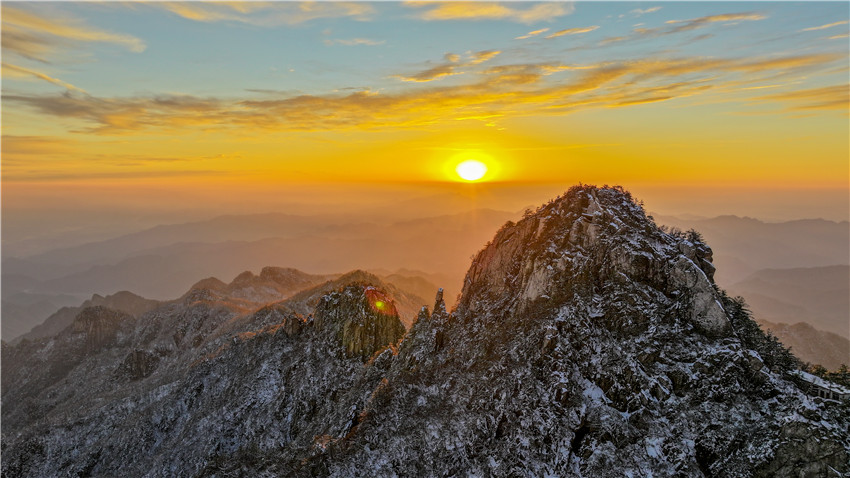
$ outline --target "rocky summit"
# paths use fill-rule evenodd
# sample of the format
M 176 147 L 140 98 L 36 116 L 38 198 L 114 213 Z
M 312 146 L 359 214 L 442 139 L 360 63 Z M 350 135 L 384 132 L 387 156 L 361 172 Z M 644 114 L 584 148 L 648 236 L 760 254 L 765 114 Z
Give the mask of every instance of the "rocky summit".
M 254 311 L 232 303 L 209 288 L 199 288 L 177 301 L 135 317 L 101 308 L 86 309 L 59 335 L 3 348 L 2 467 L 4 476 L 573 476 L 596 477 L 653 476 L 850 476 L 850 404 L 807 397 L 790 378 L 797 360 L 753 322 L 741 300 L 730 298 L 713 283 L 712 251 L 696 232 L 663 231 L 630 195 L 620 188 L 578 186 L 515 223 L 507 223 L 472 261 L 457 308 L 448 312 L 440 292 L 430 311 L 426 306 L 406 331 L 391 293 L 365 276 L 331 290 L 318 288 Z

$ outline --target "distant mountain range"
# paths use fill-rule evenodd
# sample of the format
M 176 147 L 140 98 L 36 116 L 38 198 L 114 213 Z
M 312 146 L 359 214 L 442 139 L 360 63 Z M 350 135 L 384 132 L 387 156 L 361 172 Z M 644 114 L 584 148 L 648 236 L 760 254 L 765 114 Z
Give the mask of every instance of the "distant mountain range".
M 757 319 L 769 322 L 793 324 L 799 322 L 806 322 L 818 329 L 839 335 L 850 340 L 850 266 L 840 265 L 836 266 L 783 269 L 764 269 L 750 275 L 742 280 L 727 287 L 729 294 L 743 296 Z
M 697 218 L 685 219 L 669 216 L 658 216 L 654 218 L 658 223 L 683 230 L 694 229 L 702 235 L 714 250 L 714 261 L 717 267 L 716 281 L 723 287 L 727 287 L 762 269 L 802 268 L 838 265 L 850 265 L 850 225 L 847 221 L 838 222 L 819 219 L 810 219 L 771 223 L 747 217 L 725 216 L 703 219 Z
M 156 300 L 169 300 L 179 296 L 202 276 L 230 278 L 246 270 L 258 270 L 270 264 L 278 264 L 320 274 L 331 274 L 353 269 L 396 271 L 400 269 L 426 271 L 418 276 L 434 275 L 445 285 L 447 297 L 453 298 L 460 292 L 461 278 L 471 256 L 505 221 L 517 217 L 515 213 L 487 210 L 476 210 L 467 213 L 384 223 L 379 216 L 371 223 L 339 221 L 337 217 L 307 217 L 278 214 L 221 217 L 208 221 L 158 227 L 106 241 L 52 251 L 23 259 L 7 258 L 2 263 L 4 339 L 12 339 L 45 319 L 51 307 L 23 309 L 27 305 L 40 301 L 52 304 L 53 311 L 62 306 L 75 306 L 93 294 L 108 295 L 125 289 Z
M 838 370 L 842 364 L 850 366 L 850 340 L 834 333 L 821 331 L 816 329 L 807 323 L 799 322 L 793 324 L 779 323 L 757 320 L 760 326 L 775 335 L 786 347 L 790 347 L 793 354 L 805 362 L 812 364 L 819 364 L 832 371 Z
M 258 275 L 245 270 L 228 284 L 214 277 L 205 278 L 195 283 L 178 299 L 171 301 L 151 300 L 126 291 L 104 297 L 96 294 L 90 299 L 75 307 L 63 307 L 26 333 L 15 338 L 11 343 L 17 344 L 24 340 L 34 341 L 55 336 L 70 325 L 81 311 L 94 307 L 103 307 L 124 313 L 132 317 L 138 317 L 147 312 L 167 304 L 186 302 L 196 295 L 214 296 L 245 312 L 253 312 L 266 305 L 288 299 L 292 312 L 307 314 L 316 306 L 321 295 L 352 282 L 367 282 L 379 285 L 395 298 L 398 315 L 406 328 L 411 324 L 420 308 L 426 303 L 424 296 L 433 294 L 437 290 L 437 286 L 412 271 L 403 270 L 383 277 L 363 271 L 355 271 L 340 275 L 312 275 L 292 268 L 264 267 Z
M 336 274 L 347 269 L 369 269 L 387 278 L 400 270 L 396 281 L 426 297 L 430 292 L 414 281 L 443 285 L 450 306 L 460 291 L 462 276 L 473 253 L 507 220 L 518 218 L 518 213 L 488 210 L 477 210 L 465 213 L 402 221 L 381 221 L 378 215 L 365 222 L 362 217 L 263 214 L 219 217 L 206 221 L 160 226 L 104 241 L 51 251 L 25 258 L 7 258 L 2 265 L 2 337 L 8 341 L 29 331 L 61 307 L 76 307 L 95 294 L 103 296 L 126 290 L 156 300 L 171 300 L 181 295 L 201 277 L 233 278 L 244 272 L 276 264 L 322 275 Z M 850 224 L 817 219 L 772 223 L 733 216 L 710 218 L 657 216 L 655 221 L 672 227 L 698 230 L 713 248 L 717 282 L 734 295 L 744 295 L 757 320 L 775 323 L 807 323 L 819 330 L 849 337 L 848 277 Z M 817 363 L 821 357 L 809 355 L 805 359 Z

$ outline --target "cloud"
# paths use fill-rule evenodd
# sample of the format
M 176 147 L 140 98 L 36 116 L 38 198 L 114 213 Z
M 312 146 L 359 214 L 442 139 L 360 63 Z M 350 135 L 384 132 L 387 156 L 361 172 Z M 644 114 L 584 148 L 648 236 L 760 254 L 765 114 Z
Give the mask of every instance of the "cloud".
M 827 38 L 831 40 L 837 39 L 841 39 L 850 37 L 850 34 L 846 33 L 844 34 L 834 35 Z
M 760 14 L 749 12 L 744 13 L 730 13 L 701 17 L 688 20 L 670 20 L 666 22 L 667 27 L 640 28 L 634 28 L 631 35 L 612 37 L 606 38 L 600 41 L 598 45 L 603 46 L 614 43 L 626 41 L 633 41 L 690 31 L 710 26 L 711 24 L 723 22 L 758 21 L 768 17 Z M 709 38 L 705 34 L 696 39 Z
M 520 8 L 517 3 L 512 3 L 510 7 L 498 2 L 470 1 L 449 2 L 409 1 L 405 5 L 416 8 L 428 8 L 417 16 L 424 20 L 506 20 L 529 24 L 540 21 L 550 21 L 558 17 L 572 14 L 575 8 L 572 3 L 564 2 L 539 3 L 527 8 Z
M 386 43 L 384 40 L 374 40 L 363 38 L 355 38 L 351 39 L 327 39 L 323 41 L 327 45 L 332 45 L 336 44 L 348 46 L 375 46 L 382 45 Z
M 486 50 L 477 52 L 469 53 L 469 59 L 461 63 L 461 56 L 453 53 L 447 53 L 443 56 L 445 62 L 412 75 L 393 75 L 392 77 L 408 82 L 428 82 L 440 79 L 444 77 L 463 74 L 459 69 L 466 67 L 478 65 L 487 61 L 493 58 L 501 53 L 501 51 L 493 50 Z
M 848 21 L 838 21 L 840 22 L 836 22 L 822 25 L 814 27 L 807 28 L 800 30 L 798 32 L 814 31 L 826 29 L 831 28 L 837 26 L 848 24 Z
M 4 106 L 28 108 L 46 115 L 72 120 L 78 124 L 79 132 L 103 134 L 180 134 L 195 130 L 224 132 L 231 131 L 241 135 L 267 131 L 310 131 L 360 129 L 399 129 L 452 122 L 474 118 L 489 124 L 504 118 L 534 115 L 560 115 L 583 109 L 623 107 L 694 97 L 709 92 L 736 92 L 735 101 L 752 100 L 742 88 L 764 79 L 764 74 L 794 73 L 807 74 L 818 68 L 827 68 L 844 59 L 842 55 L 801 55 L 791 57 L 754 59 L 686 58 L 646 58 L 629 61 L 606 62 L 593 65 L 567 65 L 554 63 L 498 65 L 469 72 L 470 82 L 440 86 L 411 86 L 388 93 L 365 91 L 319 95 L 273 96 L 250 99 L 166 95 L 104 98 L 69 92 L 51 95 L 4 95 Z M 763 97 L 758 100 L 792 104 L 797 108 L 836 110 L 846 102 L 846 86 L 820 90 L 794 90 Z M 477 55 L 473 54 L 456 62 L 446 62 L 438 67 L 466 65 Z
M 436 66 L 409 76 L 398 75 L 394 75 L 394 77 L 407 82 L 427 82 L 436 80 L 448 76 L 456 75 L 462 73 L 456 71 L 458 65 L 454 64 L 442 64 Z
M 777 101 L 792 103 L 787 109 L 794 111 L 811 110 L 835 110 L 847 112 L 850 108 L 850 85 L 845 84 L 826 87 L 792 91 L 768 95 L 757 98 L 757 100 L 774 102 Z
M 599 29 L 599 26 L 592 26 L 580 28 L 574 28 L 561 30 L 551 34 L 544 38 L 549 39 L 567 35 L 572 35 L 586 33 Z
M 488 61 L 501 53 L 501 51 L 491 50 L 486 51 L 481 51 L 471 54 L 472 58 L 469 60 L 468 64 L 475 65 Z
M 494 66 L 483 71 L 481 75 L 487 75 L 487 78 L 483 82 L 490 86 L 494 86 L 505 87 L 509 85 L 521 85 L 534 84 L 540 81 L 542 77 L 565 71 L 578 70 L 589 70 L 599 68 L 599 65 L 588 65 L 584 66 L 572 65 L 567 65 L 555 62 L 545 62 L 541 63 L 513 64 Z
M 456 63 L 460 61 L 460 55 L 451 53 L 447 53 L 443 56 L 445 60 L 451 63 Z
M 843 58 L 843 55 L 833 54 L 809 54 L 767 59 L 745 61 L 741 61 L 731 64 L 726 67 L 728 70 L 735 71 L 759 72 L 766 71 L 783 71 L 801 69 L 808 67 L 826 64 Z
M 654 6 L 656 7 L 652 7 L 645 9 L 635 9 L 630 11 L 631 14 L 638 17 L 647 14 L 656 12 L 662 9 L 662 7 L 660 6 Z
M 768 17 L 757 13 L 747 12 L 745 13 L 730 13 L 707 16 L 686 20 L 670 20 L 665 23 L 670 24 L 676 24 L 677 26 L 666 33 L 673 33 L 697 29 L 713 23 L 724 22 L 757 21 L 765 19 Z
M 249 2 L 242 1 L 238 2 L 156 2 L 151 4 L 190 20 L 209 23 L 216 22 L 235 22 L 264 27 L 299 24 L 318 19 L 349 17 L 360 21 L 368 20 L 374 12 L 374 7 L 368 3 L 350 2 Z
M 35 13 L 4 3 L 2 7 L 2 46 L 4 53 L 11 53 L 26 58 L 45 62 L 50 56 L 67 47 L 69 42 L 108 43 L 122 46 L 134 52 L 142 52 L 147 47 L 143 41 L 133 36 L 104 31 L 86 24 L 80 20 L 72 18 L 54 18 L 44 12 Z
M 46 81 L 52 84 L 74 91 L 85 93 L 85 91 L 71 84 L 56 78 L 51 77 L 45 74 L 19 66 L 3 62 L 2 65 L 2 77 L 29 78 L 34 78 Z
M 546 32 L 550 30 L 549 28 L 542 28 L 544 29 L 540 29 L 529 32 L 526 34 L 522 36 L 517 37 L 514 39 L 520 40 L 527 39 L 538 35 Z

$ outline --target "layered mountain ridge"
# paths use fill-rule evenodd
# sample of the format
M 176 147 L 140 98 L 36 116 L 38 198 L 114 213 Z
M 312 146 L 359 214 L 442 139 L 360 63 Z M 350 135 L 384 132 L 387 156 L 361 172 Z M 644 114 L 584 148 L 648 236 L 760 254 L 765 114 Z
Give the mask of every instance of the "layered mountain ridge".
M 515 223 L 507 223 L 472 261 L 457 308 L 449 313 L 440 292 L 431 311 L 424 307 L 406 332 L 399 316 L 401 299 L 373 276 L 357 272 L 252 312 L 241 310 L 211 283 L 140 317 L 118 317 L 104 309 L 95 310 L 52 339 L 3 348 L 3 473 L 12 476 L 167 476 L 676 476 L 825 476 L 850 473 L 850 412 L 846 404 L 824 402 L 804 395 L 784 373 L 795 366 L 795 358 L 759 330 L 741 303 L 729 298 L 713 284 L 712 252 L 696 233 L 672 235 L 661 231 L 623 189 L 578 186 Z

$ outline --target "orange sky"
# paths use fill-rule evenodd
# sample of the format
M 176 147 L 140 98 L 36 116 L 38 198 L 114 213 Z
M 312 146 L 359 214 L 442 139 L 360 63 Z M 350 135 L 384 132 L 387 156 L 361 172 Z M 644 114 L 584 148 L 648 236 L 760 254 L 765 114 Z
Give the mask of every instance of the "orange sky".
M 847 3 L 621 3 L 478 3 L 473 9 L 451 4 L 352 3 L 346 4 L 102 4 L 98 3 L 3 3 L 2 187 L 4 239 L 21 237 L 41 219 L 85 225 L 85 218 L 122 209 L 125 220 L 97 226 L 103 231 L 228 212 L 268 211 L 284 208 L 309 212 L 383 204 L 402 217 L 404 200 L 440 196 L 433 210 L 490 207 L 514 210 L 540 203 L 578 182 L 620 184 L 644 198 L 650 210 L 667 213 L 758 215 L 770 219 L 813 217 L 848 219 L 849 145 Z M 490 185 L 461 185 L 453 171 L 455 163 L 472 155 L 488 162 Z

